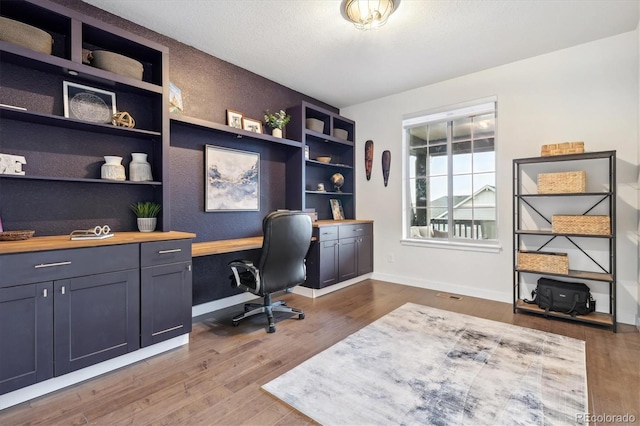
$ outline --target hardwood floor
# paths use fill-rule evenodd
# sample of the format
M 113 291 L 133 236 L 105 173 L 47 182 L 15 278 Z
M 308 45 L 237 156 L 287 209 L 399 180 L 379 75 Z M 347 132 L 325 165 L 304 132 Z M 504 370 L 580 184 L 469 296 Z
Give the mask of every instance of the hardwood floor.
M 316 299 L 290 294 L 279 297 L 290 305 L 304 310 L 307 318 L 301 321 L 277 316 L 277 333 L 267 335 L 265 318 L 247 319 L 237 327 L 231 327 L 230 318 L 243 308 L 237 307 L 216 312 L 214 316 L 195 323 L 189 344 L 169 352 L 22 404 L 0 411 L 0 425 L 41 425 L 97 424 L 106 425 L 238 425 L 306 425 L 314 422 L 263 391 L 260 386 L 405 303 L 411 302 L 569 336 L 586 341 L 588 386 L 590 411 L 592 415 L 634 415 L 636 422 L 640 422 L 640 335 L 633 326 L 620 325 L 616 334 L 607 329 L 524 314 L 513 315 L 511 305 L 463 296 L 459 301 L 434 291 L 367 279 L 360 283 Z

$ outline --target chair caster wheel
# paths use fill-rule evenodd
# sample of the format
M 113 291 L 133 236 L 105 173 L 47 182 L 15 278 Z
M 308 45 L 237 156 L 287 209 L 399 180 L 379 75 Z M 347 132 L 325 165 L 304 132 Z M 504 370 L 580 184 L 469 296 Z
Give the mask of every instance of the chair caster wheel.
M 238 327 L 239 326 L 239 322 L 235 321 L 233 321 L 232 324 L 234 327 Z
M 268 333 L 274 333 L 276 330 L 275 326 L 269 326 L 268 331 Z
M 301 320 L 305 319 L 305 315 L 306 314 L 302 313 L 298 315 L 298 319 Z

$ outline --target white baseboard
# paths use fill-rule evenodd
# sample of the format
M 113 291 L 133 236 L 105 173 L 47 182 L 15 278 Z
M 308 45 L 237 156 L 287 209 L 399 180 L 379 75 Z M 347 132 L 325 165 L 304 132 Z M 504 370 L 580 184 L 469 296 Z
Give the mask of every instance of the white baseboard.
M 508 303 L 512 303 L 512 294 L 494 291 L 490 291 L 482 288 L 462 286 L 448 283 L 444 283 L 401 276 L 374 272 L 372 278 L 378 280 L 407 285 L 422 288 L 440 291 L 474 297 L 502 302 Z
M 173 338 L 135 351 L 88 367 L 23 388 L 8 393 L 0 396 L 0 410 L 7 408 L 32 399 L 103 374 L 184 345 L 189 342 L 189 334 L 184 334 Z
M 337 284 L 333 285 L 320 289 L 313 289 L 301 286 L 297 286 L 292 289 L 292 293 L 302 295 L 310 298 L 314 298 L 322 296 L 333 292 L 352 285 L 362 281 L 366 279 L 371 278 L 371 274 L 366 274 L 350 280 L 343 281 Z
M 217 300 L 193 306 L 192 309 L 192 317 L 194 318 L 203 315 L 209 314 L 215 311 L 236 305 L 245 303 L 260 297 L 252 293 L 246 292 L 240 294 Z

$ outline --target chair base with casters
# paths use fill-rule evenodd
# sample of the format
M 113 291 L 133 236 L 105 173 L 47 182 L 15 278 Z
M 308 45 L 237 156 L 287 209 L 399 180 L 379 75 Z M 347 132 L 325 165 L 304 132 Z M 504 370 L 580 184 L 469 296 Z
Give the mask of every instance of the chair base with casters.
M 263 232 L 264 236 L 260 261 L 255 265 L 251 260 L 234 260 L 228 264 L 233 273 L 231 285 L 265 298 L 263 304 L 250 303 L 245 305 L 243 314 L 235 316 L 232 320 L 233 325 L 237 326 L 242 319 L 259 314 L 266 314 L 268 321 L 268 333 L 275 332 L 274 312 L 283 312 L 295 315 L 300 319 L 304 319 L 304 312 L 298 309 L 287 306 L 285 302 L 279 301 L 272 302 L 272 295 L 292 288 L 305 282 L 306 278 L 306 263 L 305 259 L 311 243 L 312 233 L 312 224 L 309 214 L 298 211 L 276 211 L 268 214 L 263 221 Z
M 305 316 L 304 312 L 299 309 L 287 306 L 285 301 L 278 301 L 272 302 L 270 293 L 264 296 L 264 304 L 254 303 L 248 303 L 244 305 L 245 312 L 232 318 L 232 322 L 233 326 L 238 326 L 240 321 L 246 318 L 263 313 L 267 315 L 268 323 L 268 332 L 272 333 L 276 331 L 273 312 L 284 312 L 298 315 L 298 319 L 303 320 Z

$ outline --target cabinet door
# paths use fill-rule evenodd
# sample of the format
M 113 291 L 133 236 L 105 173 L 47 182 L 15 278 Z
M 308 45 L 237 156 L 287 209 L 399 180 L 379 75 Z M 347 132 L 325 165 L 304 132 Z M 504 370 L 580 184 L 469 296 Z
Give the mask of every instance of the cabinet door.
M 339 281 L 347 280 L 355 277 L 357 271 L 356 242 L 356 238 L 341 238 L 339 241 L 339 255 L 338 253 L 339 264 L 338 268 L 339 272 Z
M 362 275 L 373 271 L 373 239 L 372 235 L 364 235 L 357 238 L 357 266 L 358 270 L 357 274 Z
M 0 395 L 53 377 L 53 282 L 42 283 L 4 288 L 0 288 Z
M 338 283 L 339 278 L 338 271 L 338 240 L 333 240 L 331 241 L 325 241 L 319 242 L 320 246 L 319 261 L 319 281 L 318 286 L 321 288 Z
M 55 375 L 57 376 L 89 366 L 130 352 L 139 348 L 139 273 L 137 269 L 79 277 L 54 282 L 55 304 L 54 320 L 55 338 Z
M 144 347 L 190 332 L 192 327 L 192 273 L 191 262 L 182 262 L 165 265 L 143 268 L 141 269 L 141 346 Z

